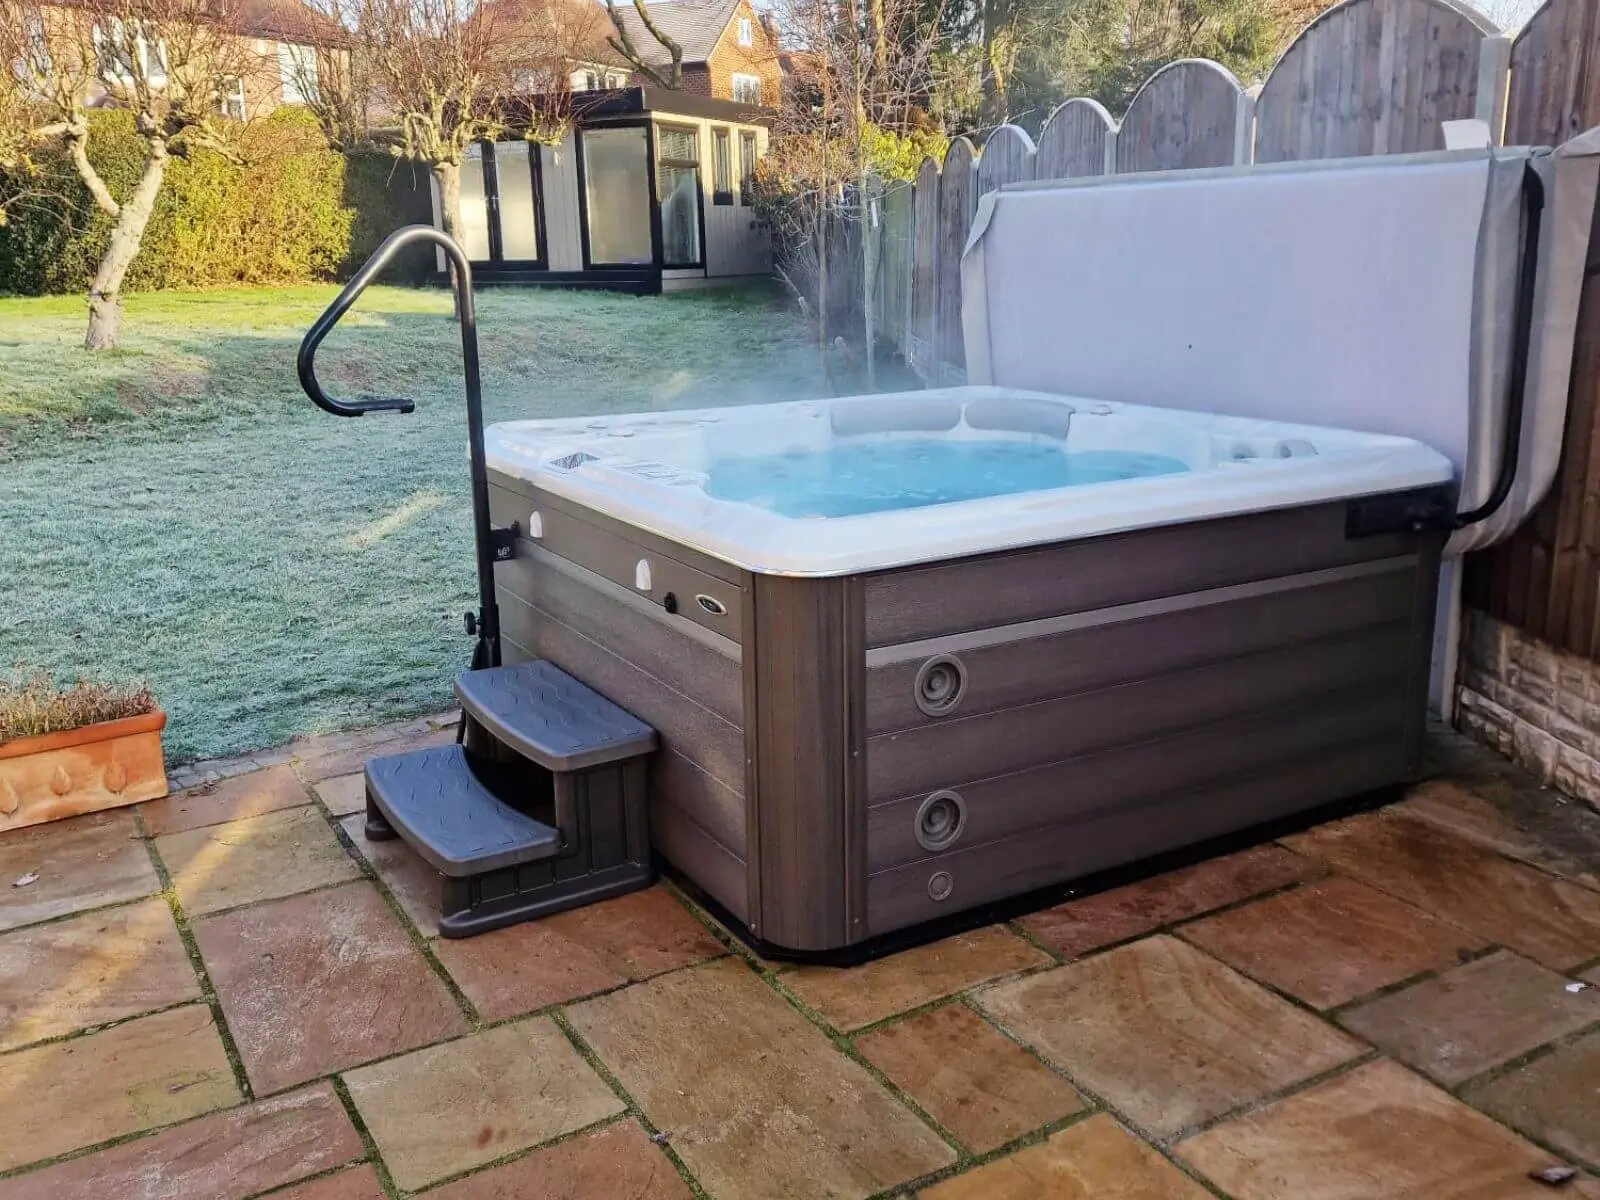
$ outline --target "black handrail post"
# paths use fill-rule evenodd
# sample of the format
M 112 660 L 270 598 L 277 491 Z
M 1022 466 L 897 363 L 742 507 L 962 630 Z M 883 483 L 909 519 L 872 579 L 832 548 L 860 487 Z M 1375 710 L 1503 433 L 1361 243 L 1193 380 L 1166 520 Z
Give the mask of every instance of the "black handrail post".
M 464 378 L 467 407 L 474 529 L 480 609 L 474 626 L 478 637 L 471 663 L 473 669 L 501 665 L 499 624 L 493 573 L 494 552 L 489 508 L 479 352 L 470 263 L 457 241 L 430 225 L 411 225 L 395 231 L 380 245 L 312 325 L 300 344 L 296 366 L 300 383 L 311 400 L 327 412 L 340 417 L 358 417 L 373 412 L 413 413 L 416 403 L 403 397 L 341 402 L 327 395 L 315 374 L 315 354 L 323 340 L 385 266 L 406 246 L 416 242 L 433 242 L 449 256 L 454 267 L 452 281 L 461 331 Z

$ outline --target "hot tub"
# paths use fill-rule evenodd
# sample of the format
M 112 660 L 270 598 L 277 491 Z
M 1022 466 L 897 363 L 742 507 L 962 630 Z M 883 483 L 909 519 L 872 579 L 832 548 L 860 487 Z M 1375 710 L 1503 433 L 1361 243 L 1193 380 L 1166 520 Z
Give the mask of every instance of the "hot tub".
M 984 386 L 897 395 L 659 414 L 497 424 L 486 433 L 493 523 L 518 528 L 515 556 L 495 567 L 505 661 L 545 657 L 656 727 L 663 747 L 651 767 L 651 836 L 661 855 L 772 952 L 837 953 L 923 924 L 1405 780 L 1419 765 L 1438 562 L 1453 498 L 1451 462 L 1418 441 Z

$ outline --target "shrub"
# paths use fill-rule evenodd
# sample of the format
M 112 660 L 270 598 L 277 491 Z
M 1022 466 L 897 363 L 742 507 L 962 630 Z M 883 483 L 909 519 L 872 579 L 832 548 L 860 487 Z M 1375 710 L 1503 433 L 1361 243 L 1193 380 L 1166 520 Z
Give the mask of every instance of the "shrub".
M 380 155 L 344 156 L 328 148 L 312 115 L 288 106 L 241 131 L 242 165 L 206 149 L 170 161 L 157 205 L 125 284 L 126 290 L 293 283 L 335 277 L 353 267 L 391 228 L 409 221 L 432 219 L 425 174 Z M 111 220 L 94 205 L 60 148 L 38 154 L 40 177 L 22 184 L 30 196 L 14 206 L 0 232 L 0 291 L 40 294 L 85 291 L 109 236 Z M 141 174 L 146 149 L 126 111 L 99 111 L 91 114 L 90 158 L 115 196 L 128 196 Z
M 19 738 L 77 729 L 93 724 L 154 712 L 157 706 L 153 694 L 143 684 L 125 688 L 80 680 L 65 689 L 57 688 L 47 673 L 41 672 L 14 682 L 0 681 L 0 744 Z

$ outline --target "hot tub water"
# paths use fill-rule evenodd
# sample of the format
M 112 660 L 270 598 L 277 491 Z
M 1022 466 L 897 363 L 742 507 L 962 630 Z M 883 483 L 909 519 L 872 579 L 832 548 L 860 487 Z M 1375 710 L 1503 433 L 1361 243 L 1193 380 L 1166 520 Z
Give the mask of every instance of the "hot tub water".
M 786 517 L 844 517 L 1029 492 L 1188 472 L 1185 462 L 1165 455 L 1118 450 L 1063 451 L 1056 445 L 1002 438 L 963 440 L 889 438 L 840 443 L 823 449 L 714 459 L 709 465 L 706 491 L 712 498 L 753 504 Z

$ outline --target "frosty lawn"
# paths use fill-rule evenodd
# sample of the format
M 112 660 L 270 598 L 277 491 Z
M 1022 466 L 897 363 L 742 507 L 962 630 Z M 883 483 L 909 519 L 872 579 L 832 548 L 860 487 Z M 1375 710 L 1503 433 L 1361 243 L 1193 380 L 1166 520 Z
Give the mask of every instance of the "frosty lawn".
M 472 649 L 460 623 L 474 596 L 458 335 L 445 293 L 375 287 L 323 348 L 318 371 L 333 394 L 412 395 L 416 413 L 341 421 L 315 410 L 294 384 L 293 355 L 300 334 L 334 292 L 326 287 L 131 297 L 122 349 L 94 357 L 81 352 L 81 300 L 0 300 L 0 672 L 18 665 L 115 681 L 146 679 L 168 712 L 167 753 L 177 762 L 273 745 L 298 733 L 350 727 L 448 705 L 450 680 Z M 813 357 L 793 316 L 766 291 L 648 297 L 500 289 L 479 296 L 488 420 L 749 402 L 822 395 Z

